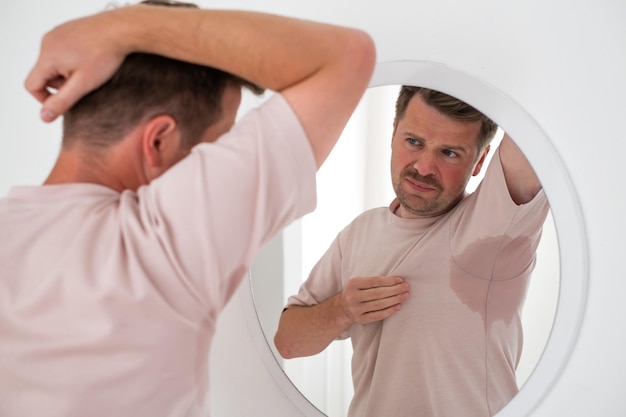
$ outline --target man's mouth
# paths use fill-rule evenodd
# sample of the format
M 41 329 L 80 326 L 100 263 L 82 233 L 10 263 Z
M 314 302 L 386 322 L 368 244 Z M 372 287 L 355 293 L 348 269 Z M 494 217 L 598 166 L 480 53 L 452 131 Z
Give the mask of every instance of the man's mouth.
M 405 179 L 411 188 L 417 191 L 422 192 L 427 192 L 440 190 L 441 188 L 437 181 L 434 178 L 426 177 L 413 173 L 405 173 Z

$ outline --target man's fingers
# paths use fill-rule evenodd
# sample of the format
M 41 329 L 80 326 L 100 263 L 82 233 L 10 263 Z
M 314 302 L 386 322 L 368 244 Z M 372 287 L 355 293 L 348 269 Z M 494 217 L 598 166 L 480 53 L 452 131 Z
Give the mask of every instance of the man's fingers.
M 372 313 L 378 311 L 384 310 L 390 307 L 401 304 L 409 298 L 409 292 L 402 292 L 385 298 L 376 299 L 362 303 L 360 307 L 364 314 Z
M 43 104 L 40 116 L 44 122 L 51 122 L 71 108 L 79 99 L 93 89 L 93 87 L 85 85 L 79 72 L 75 72 L 70 78 L 65 78 L 61 76 L 56 76 L 45 81 L 45 83 L 34 81 L 34 83 L 27 87 L 33 96 Z M 50 89 L 57 90 L 51 93 Z
M 345 286 L 351 286 L 356 289 L 362 289 L 362 290 L 381 287 L 387 287 L 396 285 L 405 281 L 402 278 L 397 276 L 376 276 L 372 277 L 359 277 L 350 279 Z
M 360 304 L 370 302 L 376 300 L 380 300 L 399 295 L 404 293 L 408 293 L 410 289 L 408 284 L 400 280 L 400 282 L 389 286 L 384 286 L 363 288 L 359 287 L 356 288 L 346 285 L 345 297 L 347 302 L 351 304 Z
M 401 309 L 401 303 L 397 303 L 399 304 L 394 304 L 383 309 L 371 311 L 365 313 L 360 316 L 360 320 L 358 322 L 361 324 L 365 324 L 372 323 L 378 321 L 383 320 L 391 316 L 397 312 Z
M 371 300 L 386 299 L 398 295 L 409 292 L 409 284 L 403 282 L 391 286 L 379 287 L 363 290 L 360 291 L 366 301 Z
M 41 116 L 42 120 L 46 122 L 50 122 L 69 108 L 74 103 L 68 104 L 68 98 L 64 96 L 69 95 L 70 101 L 72 96 L 70 87 L 69 91 L 65 91 L 67 86 L 70 85 L 71 80 L 68 80 L 53 69 L 45 69 L 38 63 L 29 74 L 25 80 L 24 85 L 28 92 L 38 101 L 42 103 Z M 55 92 L 50 90 L 57 90 Z
M 48 84 L 50 79 L 54 79 L 60 76 L 56 72 L 49 70 L 43 70 L 38 63 L 31 71 L 24 82 L 24 86 L 26 89 L 35 99 L 41 103 L 45 102 L 46 100 L 51 94 L 48 89 Z
M 386 318 L 398 311 L 401 304 L 409 298 L 409 285 L 400 279 L 400 283 L 390 286 L 386 286 L 363 289 L 358 289 L 352 288 L 344 289 L 342 296 L 342 302 L 344 306 L 344 310 L 353 321 L 359 323 L 363 324 L 372 322 Z
M 48 82 L 48 86 L 53 89 L 57 90 L 59 89 L 65 84 L 66 80 L 64 77 L 60 76 L 57 77 L 53 79 Z
M 115 72 L 122 62 L 125 55 L 116 54 L 111 60 L 111 55 L 102 53 L 98 55 L 93 54 L 87 57 L 80 56 L 70 56 L 63 60 L 56 58 L 52 61 L 48 58 L 40 58 L 25 80 L 24 86 L 43 106 L 41 112 L 41 118 L 47 122 L 52 121 L 70 109 L 80 98 L 104 84 Z M 54 64 L 46 64 L 47 60 Z

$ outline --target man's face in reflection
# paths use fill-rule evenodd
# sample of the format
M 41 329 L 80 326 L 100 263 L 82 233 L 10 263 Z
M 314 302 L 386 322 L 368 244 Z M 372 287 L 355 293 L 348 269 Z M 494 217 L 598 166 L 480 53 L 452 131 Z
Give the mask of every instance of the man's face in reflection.
M 480 122 L 461 122 L 443 114 L 434 108 L 426 104 L 420 95 L 416 94 L 412 97 L 402 118 L 394 121 L 394 131 L 392 141 L 391 174 L 394 190 L 401 204 L 397 213 L 400 217 L 413 218 L 436 216 L 446 212 L 456 205 L 463 196 L 469 179 L 480 172 L 489 146 L 479 155 L 477 139 L 481 126 Z

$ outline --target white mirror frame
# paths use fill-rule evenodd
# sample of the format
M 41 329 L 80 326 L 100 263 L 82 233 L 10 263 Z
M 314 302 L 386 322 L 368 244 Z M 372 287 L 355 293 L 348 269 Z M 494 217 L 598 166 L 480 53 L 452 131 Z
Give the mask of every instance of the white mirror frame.
M 588 251 L 584 220 L 575 188 L 565 167 L 552 143 L 538 125 L 519 105 L 489 84 L 442 64 L 423 61 L 392 61 L 378 63 L 369 87 L 406 84 L 428 87 L 454 96 L 471 104 L 497 122 L 513 139 L 522 138 L 517 144 L 528 158 L 540 179 L 549 201 L 553 215 L 559 243 L 560 261 L 560 285 L 558 303 L 550 337 L 542 355 L 532 374 L 516 396 L 498 413 L 498 417 L 528 417 L 545 397 L 561 374 L 570 357 L 578 336 L 585 308 L 588 283 Z M 255 346 L 269 373 L 288 399 L 307 417 L 321 417 L 326 416 L 308 401 L 291 382 L 275 358 L 262 329 L 255 307 L 251 284 L 248 279 L 239 289 L 243 311 L 250 334 L 255 342 Z

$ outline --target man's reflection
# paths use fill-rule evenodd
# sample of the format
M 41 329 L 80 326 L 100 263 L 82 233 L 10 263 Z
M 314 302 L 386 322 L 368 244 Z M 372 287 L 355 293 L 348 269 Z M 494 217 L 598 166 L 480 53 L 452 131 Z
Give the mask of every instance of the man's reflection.
M 282 315 L 275 341 L 279 353 L 286 358 L 318 354 L 335 339 L 351 337 L 353 348 L 352 370 L 355 394 L 348 414 L 355 417 L 406 416 L 491 416 L 501 409 L 518 391 L 514 373 L 522 351 L 521 308 L 535 260 L 543 224 L 549 209 L 541 184 L 523 154 L 506 134 L 490 163 L 482 183 L 471 195 L 464 191 L 470 178 L 480 172 L 498 126 L 471 106 L 445 94 L 424 88 L 403 86 L 397 100 L 392 141 L 391 174 L 396 197 L 389 207 L 370 210 L 359 216 L 339 234 L 295 296 L 290 297 Z

